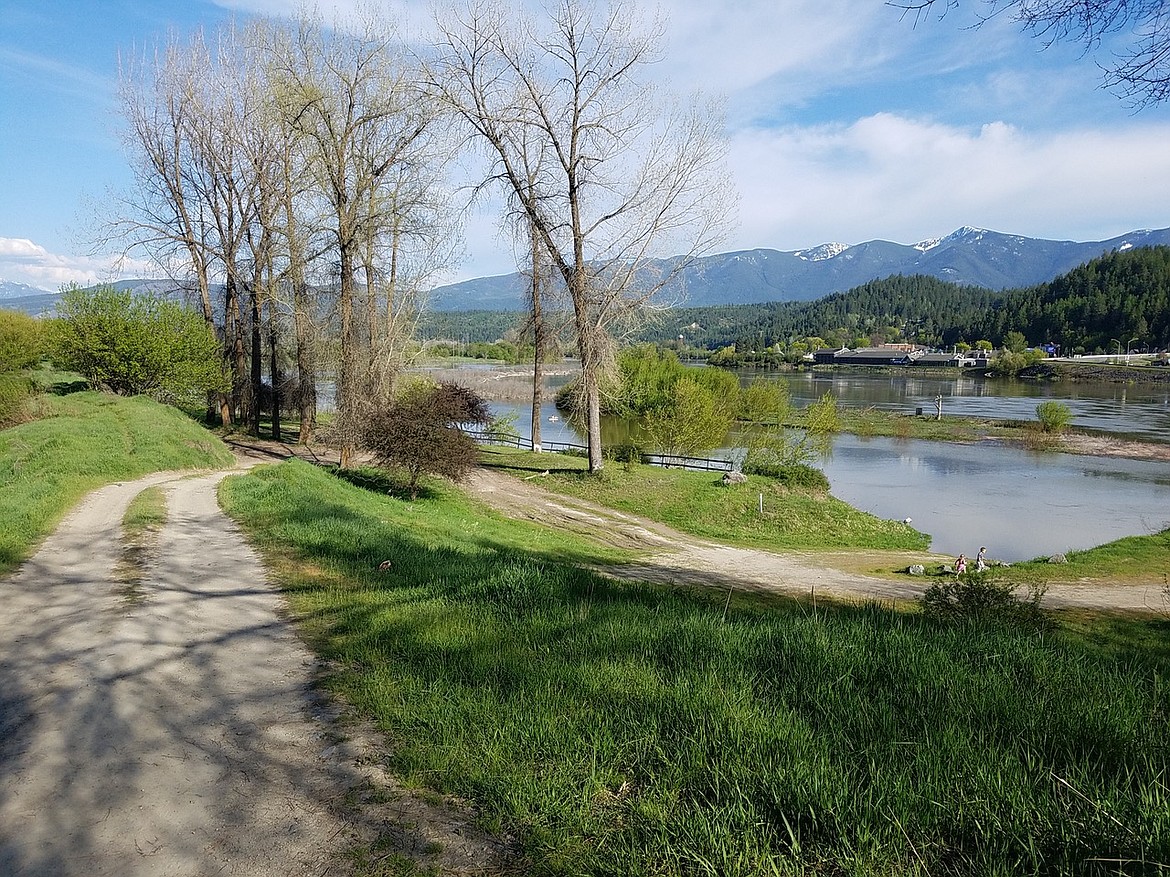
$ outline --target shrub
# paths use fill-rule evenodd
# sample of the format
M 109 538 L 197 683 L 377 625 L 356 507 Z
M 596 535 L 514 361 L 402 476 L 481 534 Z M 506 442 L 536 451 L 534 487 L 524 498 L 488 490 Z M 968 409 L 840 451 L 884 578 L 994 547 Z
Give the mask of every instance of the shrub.
M 21 312 L 0 309 L 0 373 L 22 370 L 35 364 L 40 360 L 42 353 L 42 325 L 40 321 Z
M 12 372 L 4 373 L 0 372 L 0 429 L 6 428 L 27 419 L 26 404 L 35 393 L 34 383 L 24 373 Z
M 50 332 L 58 364 L 81 373 L 95 389 L 104 389 L 120 395 L 146 395 L 158 401 L 195 408 L 206 402 L 206 392 L 226 388 L 219 342 L 200 314 L 168 299 L 149 295 L 136 295 L 107 286 L 91 290 L 74 288 L 65 291 L 57 308 L 59 316 L 51 325 Z
M 938 620 L 950 622 L 963 621 L 1007 623 L 1033 629 L 1048 629 L 1054 625 L 1040 605 L 1044 594 L 1043 587 L 1031 587 L 1026 597 L 1017 595 L 1012 584 L 996 580 L 987 573 L 970 572 L 931 585 L 923 595 L 920 601 L 924 615 Z
M 820 469 L 801 463 L 783 463 L 749 460 L 744 463 L 742 470 L 745 474 L 752 474 L 772 478 L 790 488 L 806 489 L 821 493 L 828 492 L 830 485 L 827 477 Z
M 826 392 L 821 398 L 807 407 L 804 413 L 805 428 L 815 436 L 826 436 L 841 431 L 840 413 L 838 409 L 837 400 L 831 393 Z
M 646 416 L 645 427 L 652 443 L 661 453 L 676 455 L 695 455 L 720 446 L 726 439 L 732 420 L 732 410 L 726 396 L 716 393 L 696 380 L 686 377 L 675 382 L 670 390 L 667 401 Z
M 1043 431 L 1047 433 L 1060 433 L 1067 427 L 1071 420 L 1072 415 L 1069 406 L 1062 402 L 1049 400 L 1041 403 L 1036 408 L 1036 413 Z
M 408 473 L 411 500 L 418 498 L 418 481 L 423 473 L 429 473 L 457 480 L 462 479 L 475 463 L 478 455 L 477 444 L 458 427 L 463 424 L 485 425 L 491 420 L 486 401 L 472 390 L 453 383 L 430 384 L 418 382 L 408 386 L 391 402 L 375 410 L 366 422 L 360 442 L 361 446 L 372 453 L 381 465 L 400 467 Z
M 635 463 L 640 463 L 645 451 L 639 444 L 632 442 L 628 442 L 607 447 L 604 451 L 605 458 L 620 463 L 630 464 Z

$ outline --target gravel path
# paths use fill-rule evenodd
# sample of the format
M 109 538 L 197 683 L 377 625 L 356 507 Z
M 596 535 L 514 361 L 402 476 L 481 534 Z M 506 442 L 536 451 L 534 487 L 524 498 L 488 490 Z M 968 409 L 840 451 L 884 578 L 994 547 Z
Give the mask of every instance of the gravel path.
M 0 623 L 0 875 L 183 875 L 324 874 L 345 825 L 334 818 L 326 800 L 335 786 L 318 754 L 325 745 L 308 710 L 313 661 L 278 614 L 279 605 L 257 557 L 218 509 L 214 491 L 224 473 L 192 478 L 163 474 L 102 489 L 87 498 L 14 578 L 3 583 L 3 612 Z M 129 594 L 119 569 L 121 518 L 131 498 L 151 483 L 165 485 L 170 515 L 159 538 L 157 567 Z
M 538 479 L 523 479 L 482 467 L 475 471 L 469 483 L 472 492 L 505 515 L 578 532 L 613 546 L 645 552 L 645 557 L 632 563 L 598 568 L 607 575 L 630 579 L 804 595 L 814 594 L 852 600 L 914 600 L 921 596 L 931 580 L 908 577 L 889 579 L 857 572 L 858 557 L 829 552 L 771 552 L 758 549 L 734 547 L 684 534 L 663 524 L 542 489 Z M 1046 606 L 1165 612 L 1163 571 L 1151 571 L 1148 582 L 1120 585 L 1096 582 L 1069 582 L 1050 585 L 1043 601 Z M 880 565 L 877 553 L 869 557 L 871 568 Z M 939 556 L 936 563 L 950 560 Z

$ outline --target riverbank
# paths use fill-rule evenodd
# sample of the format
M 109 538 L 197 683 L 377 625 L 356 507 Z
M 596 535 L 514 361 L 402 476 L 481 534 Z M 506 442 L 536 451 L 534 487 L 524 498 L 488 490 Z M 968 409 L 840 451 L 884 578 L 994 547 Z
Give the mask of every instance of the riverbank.
M 610 580 L 578 565 L 594 551 L 585 544 L 553 546 L 545 529 L 500 517 L 436 481 L 415 504 L 347 483 L 320 469 L 293 462 L 259 470 L 225 484 L 224 503 L 280 574 L 304 633 L 332 669 L 325 682 L 388 735 L 384 764 L 408 782 L 472 801 L 483 822 L 515 840 L 514 872 L 644 873 L 648 862 L 662 875 L 833 872 L 859 875 L 1072 872 L 1088 861 L 1165 861 L 1170 849 L 1165 750 L 1157 730 L 1165 708 L 1164 653 L 1133 632 L 1148 622 L 1132 620 L 1109 647 L 1070 632 L 1043 636 L 1005 626 L 950 626 L 872 603 L 856 607 L 720 588 Z M 338 523 L 326 528 L 303 509 L 334 508 Z

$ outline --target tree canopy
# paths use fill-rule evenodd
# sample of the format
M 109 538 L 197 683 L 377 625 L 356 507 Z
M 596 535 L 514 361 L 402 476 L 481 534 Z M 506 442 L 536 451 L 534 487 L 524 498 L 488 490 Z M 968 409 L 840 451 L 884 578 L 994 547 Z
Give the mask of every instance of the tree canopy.
M 92 289 L 71 288 L 65 291 L 50 329 L 55 358 L 60 365 L 80 372 L 93 386 L 122 395 L 146 395 L 166 403 L 195 407 L 205 404 L 207 392 L 223 390 L 226 380 L 219 342 L 200 314 L 172 300 L 148 294 L 138 295 L 106 286 Z

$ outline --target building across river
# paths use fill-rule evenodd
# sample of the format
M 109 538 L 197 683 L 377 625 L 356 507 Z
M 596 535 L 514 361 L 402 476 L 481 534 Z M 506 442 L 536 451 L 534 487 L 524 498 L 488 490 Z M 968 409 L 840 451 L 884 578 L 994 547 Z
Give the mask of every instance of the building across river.
M 812 356 L 814 364 L 825 364 L 859 366 L 920 366 L 985 367 L 990 365 L 990 352 L 985 350 L 974 350 L 966 352 L 934 352 L 904 344 L 892 344 L 875 347 L 851 349 L 846 348 L 817 350 Z

